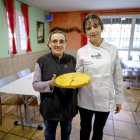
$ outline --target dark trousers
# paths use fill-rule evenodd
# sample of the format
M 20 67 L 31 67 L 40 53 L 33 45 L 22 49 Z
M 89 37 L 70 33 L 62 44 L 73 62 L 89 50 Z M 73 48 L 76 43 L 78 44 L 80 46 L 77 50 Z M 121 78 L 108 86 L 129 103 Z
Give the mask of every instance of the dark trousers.
M 45 130 L 44 134 L 45 136 L 45 140 L 56 140 L 56 129 L 59 121 L 45 120 L 44 119 L 45 127 L 46 127 Z M 64 121 L 60 121 L 61 133 L 61 140 L 70 140 L 70 135 L 72 127 L 72 119 Z
M 93 125 L 93 133 L 92 140 L 102 140 L 103 136 L 103 130 L 107 120 L 109 113 L 110 112 L 101 112 L 93 111 L 85 109 L 79 107 L 80 119 L 81 119 L 80 126 L 81 124 L 80 136 L 80 140 L 89 140 L 90 138 L 90 134 L 92 126 L 92 119 L 94 113 L 95 115 L 95 117 Z

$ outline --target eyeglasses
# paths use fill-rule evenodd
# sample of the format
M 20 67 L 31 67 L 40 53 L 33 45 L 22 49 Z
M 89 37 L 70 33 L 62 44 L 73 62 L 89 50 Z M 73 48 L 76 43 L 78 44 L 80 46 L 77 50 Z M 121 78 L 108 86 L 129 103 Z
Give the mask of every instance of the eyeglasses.
M 59 43 L 61 45 L 63 45 L 67 42 L 65 40 L 61 40 L 53 39 L 55 40 L 51 40 L 51 43 L 55 45 L 57 45 Z

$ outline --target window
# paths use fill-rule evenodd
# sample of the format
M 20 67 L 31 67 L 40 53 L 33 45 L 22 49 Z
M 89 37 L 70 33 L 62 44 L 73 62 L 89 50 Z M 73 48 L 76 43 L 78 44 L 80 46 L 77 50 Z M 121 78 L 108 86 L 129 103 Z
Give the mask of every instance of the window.
M 21 12 L 17 11 L 16 12 L 16 20 L 15 31 L 14 35 L 15 39 L 17 52 L 20 53 L 25 52 L 27 45 L 26 31 L 25 30 L 24 18 Z M 8 31 L 9 48 L 9 52 L 11 52 L 12 44 L 12 35 L 10 27 L 8 17 L 8 13 L 7 15 Z
M 7 19 L 5 20 L 7 20 L 8 28 L 7 27 L 8 31 L 8 37 L 9 43 L 8 41 L 9 45 L 9 51 L 7 52 L 11 52 L 12 50 L 12 33 L 10 28 L 10 24 L 8 18 L 8 13 L 5 15 L 7 15 Z M 17 45 L 16 40 L 16 34 L 14 32 L 15 42 Z
M 23 16 L 18 16 L 19 20 L 18 19 L 19 23 L 19 32 L 20 42 L 20 46 L 19 44 L 20 48 L 19 46 L 21 52 L 23 49 L 25 52 L 27 45 L 27 38 L 25 29 L 24 18 Z
M 104 25 L 104 30 L 102 36 L 103 34 L 103 38 L 118 47 L 118 49 L 127 49 L 129 48 L 129 44 L 130 38 L 131 28 L 132 18 L 109 18 L 107 19 L 103 19 Z
M 133 48 L 138 48 L 139 50 L 140 46 L 140 18 L 137 18 L 136 20 L 134 33 L 133 46 Z
M 132 57 L 133 55 L 134 60 L 137 60 L 139 56 L 140 46 L 140 18 L 133 16 L 115 16 L 111 17 L 112 16 L 108 17 L 102 17 L 102 18 L 104 25 L 104 29 L 102 35 L 103 38 L 108 42 L 114 45 L 118 48 L 119 52 L 119 57 L 122 59 L 128 59 Z

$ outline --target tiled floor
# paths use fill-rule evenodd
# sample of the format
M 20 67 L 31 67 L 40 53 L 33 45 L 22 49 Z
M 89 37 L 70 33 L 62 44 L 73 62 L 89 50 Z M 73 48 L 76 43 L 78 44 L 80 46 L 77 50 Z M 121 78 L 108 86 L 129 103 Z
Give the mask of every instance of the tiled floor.
M 124 92 L 123 99 L 124 100 L 122 109 L 120 113 L 118 114 L 114 114 L 112 111 L 110 114 L 105 127 L 104 131 L 104 135 L 103 140 L 140 140 L 140 106 L 138 109 L 136 113 L 135 110 L 138 103 L 140 100 L 140 90 L 128 89 L 124 88 Z M 3 123 L 4 124 L 0 126 L 0 140 L 44 140 L 43 131 L 45 130 L 38 130 L 33 128 L 25 127 L 24 130 L 20 127 L 22 126 L 14 126 L 13 122 L 18 119 L 17 118 L 17 117 L 9 115 L 5 115 Z M 79 121 L 80 123 L 79 115 L 78 115 L 74 118 L 73 123 L 73 127 L 71 135 L 71 140 L 79 140 L 79 132 L 80 128 Z M 38 120 L 39 121 L 38 124 L 43 124 L 41 116 L 36 115 L 34 119 Z M 57 140 L 61 140 L 60 135 L 60 129 L 58 125 L 57 134 Z

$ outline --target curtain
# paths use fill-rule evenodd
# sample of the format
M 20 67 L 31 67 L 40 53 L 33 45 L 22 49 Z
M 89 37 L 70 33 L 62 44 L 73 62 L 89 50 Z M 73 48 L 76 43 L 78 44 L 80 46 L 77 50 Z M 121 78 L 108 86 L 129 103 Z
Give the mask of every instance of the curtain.
M 16 54 L 17 52 L 16 47 L 14 34 L 15 30 L 15 19 L 14 4 L 14 0 L 5 0 L 5 4 L 6 10 L 8 14 L 8 18 L 11 31 L 12 35 L 12 48 L 11 52 L 12 54 Z
M 83 46 L 87 44 L 87 37 L 83 32 L 81 35 L 82 40 L 81 45 L 82 46 Z
M 28 12 L 28 5 L 23 3 L 22 6 L 22 12 L 24 17 L 24 21 L 25 27 L 27 38 L 27 47 L 26 52 L 30 52 L 31 50 L 30 40 L 29 35 L 29 25 Z
M 88 39 L 86 35 L 83 33 L 81 33 L 81 47 L 82 47 L 87 44 Z M 83 25 L 83 23 L 84 17 L 89 13 L 82 13 L 81 16 L 81 25 Z

